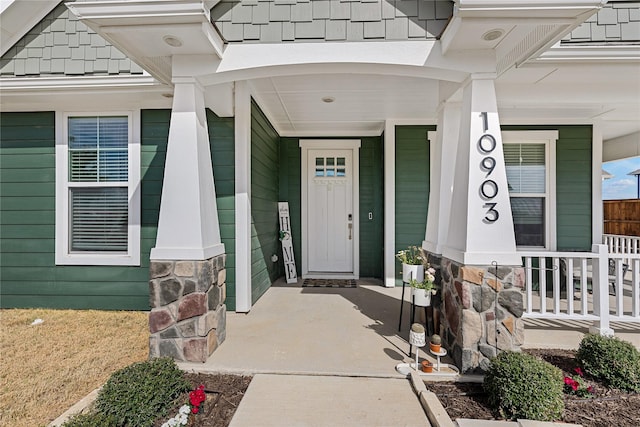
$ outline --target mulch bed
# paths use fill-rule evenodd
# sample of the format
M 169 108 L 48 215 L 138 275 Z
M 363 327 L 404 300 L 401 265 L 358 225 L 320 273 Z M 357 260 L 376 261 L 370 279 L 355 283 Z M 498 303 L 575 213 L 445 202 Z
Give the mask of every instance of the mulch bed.
M 564 394 L 565 409 L 562 420 L 557 420 L 569 423 L 579 424 L 585 427 L 640 427 L 640 394 L 626 393 L 616 390 L 611 390 L 594 381 L 589 381 L 594 387 L 593 398 L 580 398 Z M 437 395 L 451 418 L 497 419 L 487 405 L 487 400 L 481 384 L 461 383 L 427 383 L 427 388 Z M 532 349 L 526 351 L 560 368 L 566 375 L 570 375 L 577 364 L 575 360 L 575 351 L 551 349 Z
M 194 421 L 193 426 L 210 427 L 225 427 L 229 425 L 233 416 L 251 381 L 252 377 L 248 376 L 243 376 L 220 374 L 204 374 L 188 373 L 184 375 L 191 383 L 194 389 L 202 384 L 205 388 L 206 398 L 202 412 L 193 417 Z M 167 419 L 160 419 L 155 422 L 154 427 L 160 427 Z M 175 407 L 170 413 L 169 417 L 176 415 L 181 404 Z M 188 402 L 188 392 L 181 401 L 184 403 Z

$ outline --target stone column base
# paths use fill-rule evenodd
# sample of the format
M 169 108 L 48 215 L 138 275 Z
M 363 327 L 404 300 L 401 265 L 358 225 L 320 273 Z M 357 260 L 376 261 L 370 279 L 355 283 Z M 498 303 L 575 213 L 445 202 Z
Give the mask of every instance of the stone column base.
M 159 357 L 168 356 L 180 361 L 204 362 L 225 339 L 226 331 L 226 285 L 225 254 L 203 261 L 150 261 L 150 305 L 152 309 L 149 316 L 150 340 L 150 357 Z
M 488 369 L 491 358 L 496 356 L 498 352 L 506 350 L 519 351 L 524 341 L 524 324 L 521 318 L 524 310 L 524 289 L 525 279 L 524 268 L 516 266 L 467 266 L 437 255 L 428 254 L 427 258 L 432 267 L 438 269 L 441 280 L 440 334 L 444 344 L 462 373 L 482 373 Z

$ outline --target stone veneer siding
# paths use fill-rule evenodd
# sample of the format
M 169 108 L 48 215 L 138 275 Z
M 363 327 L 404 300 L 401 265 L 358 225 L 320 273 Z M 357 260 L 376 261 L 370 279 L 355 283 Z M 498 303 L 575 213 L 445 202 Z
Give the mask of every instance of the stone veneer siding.
M 443 344 L 462 373 L 480 373 L 488 370 L 490 359 L 500 351 L 511 350 L 517 352 L 524 341 L 524 324 L 521 318 L 523 310 L 525 276 L 523 267 L 517 266 L 466 266 L 452 260 L 429 254 L 427 258 L 430 265 L 438 270 L 437 277 L 441 277 L 440 330 Z
M 149 317 L 150 339 L 150 357 L 159 357 L 168 356 L 181 361 L 204 362 L 225 339 L 226 331 L 226 285 L 225 254 L 203 261 L 151 261 L 149 286 L 151 311 Z

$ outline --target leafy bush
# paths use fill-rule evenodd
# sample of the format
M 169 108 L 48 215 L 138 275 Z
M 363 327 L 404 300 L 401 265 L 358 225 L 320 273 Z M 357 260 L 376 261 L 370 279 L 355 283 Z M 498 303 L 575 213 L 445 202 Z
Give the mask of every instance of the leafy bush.
M 147 361 L 133 364 L 114 373 L 105 384 L 99 393 L 96 402 L 96 410 L 102 414 L 114 418 L 117 426 L 131 426 L 140 427 L 151 426 L 156 418 L 166 416 L 169 410 L 180 395 L 190 389 L 190 385 L 171 358 L 157 358 Z
M 87 413 L 79 414 L 73 416 L 66 421 L 61 427 L 96 427 L 98 426 L 103 427 L 115 427 L 116 425 L 115 419 L 111 416 L 105 415 L 101 413 L 97 412 L 91 412 Z
M 545 421 L 553 421 L 561 418 L 564 407 L 563 396 L 563 376 L 562 371 L 549 363 L 528 354 L 516 352 L 502 352 L 492 360 L 491 365 L 485 377 L 483 386 L 488 395 L 488 400 L 493 409 L 501 416 L 508 419 L 522 418 Z
M 600 381 L 607 387 L 640 393 L 640 352 L 630 343 L 614 337 L 606 337 L 594 334 L 587 334 L 580 343 L 576 357 L 586 374 Z

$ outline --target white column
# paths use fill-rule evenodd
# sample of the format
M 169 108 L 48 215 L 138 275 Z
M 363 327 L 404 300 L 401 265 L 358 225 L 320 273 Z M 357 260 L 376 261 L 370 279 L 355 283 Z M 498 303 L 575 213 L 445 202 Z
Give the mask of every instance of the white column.
M 224 246 L 221 242 L 206 118 L 203 89 L 193 76 L 174 79 L 175 87 L 167 149 L 156 245 L 151 251 L 150 258 L 156 260 L 205 260 L 224 253 Z
M 422 246 L 425 250 L 437 254 L 442 254 L 443 246 L 446 241 L 449 227 L 451 212 L 452 190 L 455 170 L 452 166 L 455 162 L 459 133 L 461 104 L 445 101 L 439 111 L 436 135 L 429 131 L 431 160 L 430 167 L 430 188 L 429 203 L 425 239 Z
M 251 96 L 247 81 L 236 82 L 235 91 L 235 117 L 234 121 L 235 145 L 235 241 L 236 249 L 235 253 L 236 279 L 236 312 L 249 312 L 252 305 L 251 274 L 251 134 Z
M 598 120 L 593 124 L 592 133 L 592 222 L 592 244 L 603 244 L 603 212 L 602 189 L 602 171 L 603 147 L 602 124 L 602 120 Z
M 493 74 L 474 74 L 463 84 L 463 96 L 455 170 L 450 220 L 446 243 L 443 248 L 442 255 L 463 264 L 474 265 L 491 265 L 493 261 L 501 265 L 521 265 L 521 259 L 516 252 L 515 237 L 507 184 L 502 142 Z
M 385 123 L 384 144 L 384 258 L 384 282 L 386 287 L 395 287 L 396 264 L 395 255 L 395 123 L 388 121 Z
M 592 275 L 593 299 L 593 310 L 598 319 L 589 329 L 590 333 L 606 336 L 613 336 L 614 332 L 610 325 L 609 300 L 608 260 L 608 247 L 603 244 L 592 244 L 592 251 L 599 257 L 594 259 Z M 620 289 L 618 292 L 622 292 Z

